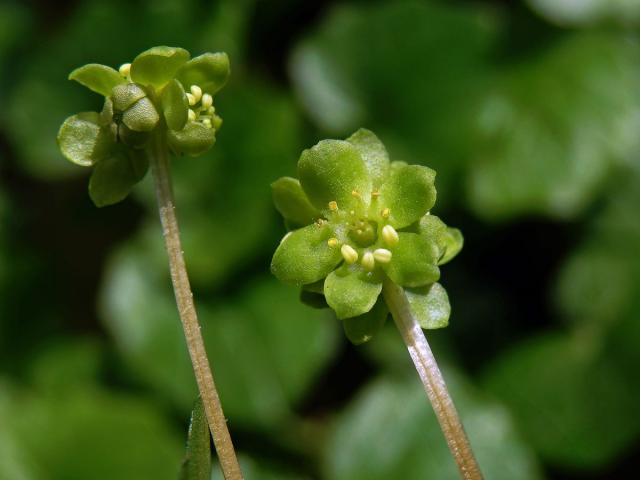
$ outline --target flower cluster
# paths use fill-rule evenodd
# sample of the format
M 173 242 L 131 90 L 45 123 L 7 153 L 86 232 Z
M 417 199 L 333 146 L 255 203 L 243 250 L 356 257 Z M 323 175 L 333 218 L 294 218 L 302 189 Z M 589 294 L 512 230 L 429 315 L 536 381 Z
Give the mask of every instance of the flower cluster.
M 367 342 L 382 325 L 388 316 L 388 310 L 380 293 L 385 278 L 405 288 L 412 309 L 424 328 L 440 328 L 448 323 L 450 309 L 445 289 L 437 282 L 440 275 L 439 266 L 454 257 L 462 247 L 462 236 L 458 230 L 448 227 L 437 217 L 429 213 L 436 201 L 435 171 L 423 166 L 390 161 L 385 147 L 371 131 L 361 129 L 346 140 L 324 140 L 302 153 L 298 163 L 299 180 L 285 176 L 272 184 L 275 205 L 284 218 L 290 232 L 284 236 L 273 257 L 271 270 L 281 281 L 302 287 L 302 298 L 309 303 L 330 307 L 343 322 L 346 334 L 355 343 Z
M 223 53 L 208 53 L 192 58 L 187 50 L 162 46 L 152 48 L 138 55 L 131 63 L 124 64 L 117 70 L 101 64 L 88 64 L 73 71 L 69 77 L 106 98 L 101 112 L 83 112 L 69 117 L 61 126 L 58 136 L 58 144 L 64 156 L 77 165 L 95 167 L 89 186 L 90 195 L 98 206 L 115 203 L 126 197 L 132 186 L 144 176 L 149 166 L 144 149 L 157 137 L 176 154 L 196 156 L 208 150 L 214 144 L 216 133 L 222 122 L 213 105 L 213 97 L 225 84 L 230 73 L 228 56 Z

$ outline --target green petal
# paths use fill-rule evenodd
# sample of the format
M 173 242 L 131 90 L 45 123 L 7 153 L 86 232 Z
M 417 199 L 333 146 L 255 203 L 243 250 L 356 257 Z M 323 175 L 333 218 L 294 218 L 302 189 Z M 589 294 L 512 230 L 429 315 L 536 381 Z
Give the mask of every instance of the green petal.
M 372 277 L 358 267 L 344 265 L 344 266 L 330 273 L 327 277 L 324 284 L 324 292 L 327 303 L 335 312 L 338 319 L 344 319 L 358 316 L 370 311 L 374 306 L 382 288 L 382 282 L 376 277 Z
M 451 309 L 447 293 L 445 289 L 438 282 L 431 285 L 413 289 L 407 288 L 405 291 L 410 307 L 411 311 L 418 322 L 423 329 L 434 329 L 443 328 L 448 325 Z
M 207 151 L 214 145 L 216 138 L 214 128 L 209 128 L 198 122 L 188 122 L 183 129 L 178 131 L 170 130 L 167 133 L 167 140 L 173 152 L 179 155 L 197 156 Z
M 147 132 L 153 130 L 159 120 L 159 115 L 150 99 L 145 97 L 139 100 L 124 112 L 122 118 L 123 123 L 129 128 L 134 131 L 141 132 Z
M 416 165 L 407 165 L 402 164 L 392 166 L 390 178 L 380 188 L 380 205 L 390 209 L 389 223 L 396 228 L 403 228 L 415 222 L 432 208 L 436 199 L 436 190 L 434 185 L 435 171 L 427 167 Z
M 175 77 L 179 69 L 189 60 L 190 56 L 189 52 L 181 48 L 162 46 L 158 47 L 154 47 L 138 55 L 131 64 L 131 79 L 135 82 L 146 86 L 150 85 L 158 89 L 162 88 L 165 84 Z
M 354 190 L 360 193 L 362 198 L 369 198 L 371 191 L 371 181 L 365 164 L 357 149 L 350 142 L 338 140 L 323 140 L 310 149 L 303 151 L 298 164 L 298 172 L 302 188 L 313 205 L 319 209 L 327 209 L 328 203 L 335 200 L 340 208 L 350 208 L 358 204 L 361 200 L 351 195 Z
M 414 233 L 401 232 L 399 235 L 399 243 L 392 251 L 392 258 L 390 263 L 384 266 L 385 271 L 392 281 L 398 285 L 408 287 L 418 287 L 433 283 L 439 279 L 440 273 L 437 264 L 439 250 L 436 244 L 430 241 L 421 235 Z
M 135 103 L 146 96 L 146 92 L 138 85 L 131 83 L 116 85 L 111 92 L 111 98 L 113 102 L 113 109 L 119 112 L 123 112 Z
M 124 199 L 129 193 L 134 185 L 140 181 L 146 172 L 148 165 L 143 153 L 134 151 L 126 153 L 121 151 L 113 155 L 98 162 L 95 167 L 89 183 L 89 194 L 96 206 L 101 207 L 117 203 Z
M 418 233 L 436 244 L 439 250 L 438 259 L 438 266 L 446 263 L 455 257 L 461 251 L 463 244 L 463 237 L 459 229 L 446 226 L 439 217 L 432 215 L 425 215 L 420 220 L 418 226 Z
M 110 95 L 113 88 L 117 85 L 125 83 L 125 79 L 113 68 L 99 64 L 87 64 L 72 71 L 68 78 L 79 83 L 93 91 L 106 97 Z
M 346 140 L 355 146 L 366 165 L 374 188 L 379 187 L 389 174 L 390 164 L 388 152 L 383 144 L 374 133 L 366 129 L 360 129 Z
M 161 104 L 165 120 L 169 128 L 173 130 L 181 130 L 186 124 L 188 117 L 188 101 L 185 92 L 181 83 L 173 78 L 165 87 L 162 92 L 161 99 Z
M 300 183 L 297 179 L 289 177 L 282 177 L 271 184 L 273 199 L 275 206 L 278 211 L 295 229 L 310 224 L 320 217 L 320 212 L 312 206 L 301 187 Z
M 181 67 L 176 77 L 183 85 L 188 90 L 192 85 L 196 85 L 200 87 L 204 93 L 208 93 L 212 95 L 218 92 L 226 83 L 230 74 L 230 68 L 229 59 L 226 53 L 222 52 L 216 53 L 208 53 L 195 57 Z
M 437 264 L 440 265 L 445 264 L 455 257 L 462 249 L 464 241 L 461 231 L 457 228 L 447 227 L 445 234 L 443 235 L 444 251 Z
M 66 119 L 59 131 L 57 138 L 59 147 L 63 155 L 72 162 L 82 166 L 91 166 L 106 154 L 108 150 L 113 143 L 113 139 L 107 130 L 99 126 L 99 114 L 95 112 L 84 112 L 72 116 Z
M 335 268 L 342 258 L 339 248 L 332 248 L 328 246 L 327 241 L 334 234 L 328 226 L 320 226 L 313 224 L 291 232 L 284 237 L 274 254 L 271 265 L 271 271 L 278 279 L 286 283 L 301 285 L 314 283 L 324 278 Z
M 383 299 L 379 298 L 373 308 L 368 312 L 357 317 L 347 318 L 342 321 L 344 331 L 348 339 L 355 345 L 359 345 L 372 339 L 375 335 L 384 325 L 389 313 L 387 306 Z

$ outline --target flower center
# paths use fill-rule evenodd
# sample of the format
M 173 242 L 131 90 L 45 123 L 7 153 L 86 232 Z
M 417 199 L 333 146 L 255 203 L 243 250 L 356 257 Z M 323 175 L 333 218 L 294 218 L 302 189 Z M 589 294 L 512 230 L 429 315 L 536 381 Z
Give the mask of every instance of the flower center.
M 377 225 L 376 223 L 365 218 L 360 218 L 350 223 L 349 226 L 348 237 L 361 247 L 369 247 L 377 241 Z
M 188 116 L 189 121 L 202 123 L 206 128 L 219 128 L 218 123 L 222 121 L 215 113 L 215 107 L 213 107 L 213 99 L 211 95 L 207 93 L 203 93 L 201 88 L 197 85 L 191 85 L 189 93 L 186 93 L 189 105 Z

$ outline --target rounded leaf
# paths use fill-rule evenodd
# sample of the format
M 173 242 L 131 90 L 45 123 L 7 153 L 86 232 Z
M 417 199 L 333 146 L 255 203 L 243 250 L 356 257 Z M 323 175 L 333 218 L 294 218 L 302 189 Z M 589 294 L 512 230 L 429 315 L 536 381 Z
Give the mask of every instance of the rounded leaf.
M 384 145 L 374 133 L 369 130 L 361 128 L 345 140 L 355 146 L 366 165 L 374 188 L 379 187 L 387 177 L 390 167 L 389 155 Z
M 132 83 L 128 83 L 115 86 L 111 92 L 111 97 L 113 104 L 113 109 L 118 112 L 124 112 L 135 103 L 146 96 L 146 92 L 139 85 Z
M 401 232 L 399 235 L 399 244 L 392 250 L 393 254 L 392 261 L 383 267 L 391 280 L 398 285 L 408 287 L 418 287 L 433 283 L 439 279 L 440 273 L 437 264 L 439 250 L 436 244 L 430 241 L 421 235 L 414 233 Z
M 417 221 L 432 208 L 436 200 L 436 190 L 434 185 L 435 171 L 425 166 L 400 164 L 392 167 L 390 176 L 380 189 L 380 205 L 390 209 L 389 223 L 396 228 L 403 228 Z
M 181 83 L 173 78 L 165 87 L 162 92 L 161 99 L 161 104 L 165 120 L 169 128 L 173 130 L 181 130 L 186 124 L 188 117 L 188 101 L 183 87 Z
M 83 166 L 91 166 L 103 156 L 108 151 L 109 147 L 112 143 L 112 139 L 106 130 L 102 129 L 99 124 L 99 115 L 95 112 L 84 112 L 72 116 L 66 119 L 59 131 L 57 138 L 58 144 L 61 151 L 65 158 L 76 164 Z
M 448 227 L 439 217 L 429 214 L 422 217 L 419 222 L 417 227 L 418 233 L 436 244 L 439 250 L 438 259 L 438 266 L 446 263 L 455 257 L 461 251 L 463 244 L 463 239 L 462 234 L 459 229 Z
M 438 282 L 431 285 L 412 289 L 410 288 L 405 289 L 405 293 L 407 297 L 411 311 L 418 322 L 423 329 L 434 329 L 443 328 L 448 326 L 451 309 L 447 293 L 445 289 Z
M 384 325 L 389 313 L 387 306 L 383 299 L 379 298 L 372 309 L 366 313 L 357 317 L 347 318 L 342 321 L 344 331 L 348 339 L 355 345 L 359 345 L 372 339 L 375 335 Z
M 117 203 L 124 199 L 128 195 L 132 188 L 144 175 L 148 167 L 147 162 L 143 154 L 135 154 L 135 152 L 124 152 L 120 151 L 115 153 L 111 156 L 100 161 L 95 167 L 90 179 L 89 186 L 89 193 L 91 198 L 96 206 L 101 207 Z
M 298 172 L 302 188 L 313 205 L 319 209 L 327 209 L 329 202 L 333 201 L 337 202 L 339 208 L 348 208 L 362 201 L 361 198 L 369 198 L 371 191 L 371 181 L 365 164 L 357 149 L 350 142 L 339 140 L 323 140 L 310 149 L 304 150 L 298 163 Z M 359 199 L 351 194 L 354 190 L 361 194 Z
M 382 289 L 382 283 L 378 277 L 372 276 L 357 266 L 345 266 L 330 273 L 327 277 L 324 284 L 324 292 L 327 303 L 335 312 L 338 319 L 342 319 L 354 317 L 367 313 L 373 308 Z
M 139 100 L 124 112 L 122 118 L 123 123 L 130 129 L 137 132 L 149 132 L 155 127 L 159 120 L 159 115 L 150 99 L 146 97 Z
M 338 264 L 342 259 L 340 248 L 330 247 L 326 241 L 333 236 L 332 230 L 326 225 L 321 226 L 313 224 L 289 233 L 283 238 L 272 259 L 271 270 L 276 277 L 283 282 L 298 285 L 311 284 L 326 277 Z
M 196 85 L 200 87 L 203 93 L 208 93 L 212 95 L 219 91 L 226 83 L 230 74 L 230 67 L 228 55 L 222 51 L 215 53 L 208 53 L 195 57 L 183 65 L 178 72 L 176 77 L 183 85 L 188 90 L 192 85 Z
M 275 206 L 278 211 L 295 229 L 312 223 L 320 217 L 320 212 L 314 207 L 310 203 L 301 187 L 300 183 L 297 179 L 290 177 L 282 177 L 271 184 L 273 199 Z
M 190 56 L 189 52 L 181 48 L 162 46 L 154 47 L 138 55 L 131 64 L 131 79 L 135 82 L 146 86 L 151 85 L 157 89 L 161 88 L 168 82 L 173 79 L 180 68 L 189 60 Z
M 113 68 L 99 64 L 87 64 L 72 71 L 68 78 L 79 83 L 93 91 L 106 97 L 110 95 L 113 88 L 117 85 L 125 83 L 125 79 Z
M 215 130 L 207 127 L 200 123 L 196 122 L 188 122 L 183 129 L 178 131 L 172 130 L 168 130 L 167 134 L 167 138 L 170 148 L 177 154 L 182 155 L 197 156 L 209 150 L 215 144 Z

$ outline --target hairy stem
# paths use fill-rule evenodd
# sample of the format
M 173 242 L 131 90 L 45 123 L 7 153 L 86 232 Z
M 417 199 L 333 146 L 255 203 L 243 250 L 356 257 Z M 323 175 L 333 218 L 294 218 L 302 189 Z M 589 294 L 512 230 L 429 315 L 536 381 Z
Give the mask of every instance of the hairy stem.
M 383 292 L 384 298 L 407 347 L 428 397 L 433 407 L 449 448 L 459 469 L 462 478 L 468 480 L 479 480 L 483 478 L 478 464 L 475 458 L 462 424 L 435 359 L 423 332 L 410 310 L 408 301 L 403 289 L 388 279 L 384 283 Z
M 225 480 L 242 480 L 242 475 L 227 426 L 219 397 L 215 385 L 201 333 L 183 255 L 173 196 L 167 147 L 163 137 L 158 136 L 154 140 L 149 157 L 154 177 L 156 194 L 166 247 L 169 259 L 170 271 L 177 305 L 196 379 L 215 447 Z

